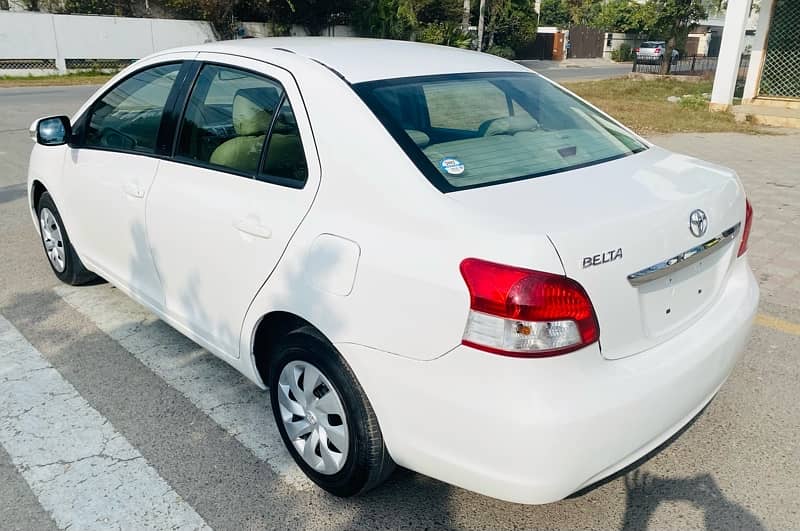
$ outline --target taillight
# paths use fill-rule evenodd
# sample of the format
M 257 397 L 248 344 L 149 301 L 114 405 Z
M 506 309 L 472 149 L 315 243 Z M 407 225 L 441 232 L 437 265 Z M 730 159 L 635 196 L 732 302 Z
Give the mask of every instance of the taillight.
M 639 48 L 636 48 L 635 47 L 634 52 L 638 54 L 640 50 Z
M 474 258 L 467 258 L 461 262 L 460 270 L 469 290 L 471 299 L 469 315 L 462 342 L 465 345 L 496 354 L 519 357 L 543 357 L 564 354 L 598 341 L 599 329 L 591 301 L 582 286 L 575 281 L 563 276 L 499 264 Z
M 747 251 L 748 247 L 748 243 L 751 230 L 753 214 L 753 210 L 749 200 L 746 200 L 746 212 L 741 243 L 737 256 L 741 256 Z
M 655 48 L 654 53 L 656 54 L 660 53 L 661 49 L 660 51 L 660 48 Z

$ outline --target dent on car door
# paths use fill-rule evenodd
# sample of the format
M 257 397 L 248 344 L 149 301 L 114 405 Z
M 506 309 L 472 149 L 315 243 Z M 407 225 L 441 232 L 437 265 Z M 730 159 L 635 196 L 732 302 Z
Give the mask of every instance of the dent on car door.
M 147 241 L 145 226 L 145 206 L 148 192 L 156 173 L 159 162 L 157 142 L 164 112 L 184 63 L 179 60 L 145 67 L 122 80 L 95 101 L 76 124 L 76 139 L 65 164 L 65 207 L 71 214 L 71 230 L 78 250 L 89 266 L 110 280 L 125 287 L 152 305 L 161 306 L 163 300 L 160 284 Z
M 148 235 L 163 284 L 167 314 L 218 354 L 237 357 L 241 324 L 251 301 L 277 264 L 293 233 L 310 207 L 319 179 L 318 163 L 310 163 L 315 155 L 310 131 L 297 87 L 289 74 L 275 67 L 263 74 L 264 64 L 240 58 L 230 58 L 226 65 L 205 63 L 199 72 L 181 117 L 174 157 L 161 163 L 148 200 Z

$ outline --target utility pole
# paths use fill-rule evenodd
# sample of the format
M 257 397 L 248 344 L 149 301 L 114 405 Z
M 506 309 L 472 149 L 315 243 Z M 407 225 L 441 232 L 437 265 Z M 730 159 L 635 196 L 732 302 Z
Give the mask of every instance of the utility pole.
M 466 33 L 469 28 L 470 11 L 471 9 L 470 0 L 464 0 L 463 6 L 462 25 L 462 31 Z
M 477 35 L 478 43 L 477 50 L 482 51 L 483 42 L 484 24 L 484 20 L 485 4 L 486 0 L 480 0 L 479 14 Z

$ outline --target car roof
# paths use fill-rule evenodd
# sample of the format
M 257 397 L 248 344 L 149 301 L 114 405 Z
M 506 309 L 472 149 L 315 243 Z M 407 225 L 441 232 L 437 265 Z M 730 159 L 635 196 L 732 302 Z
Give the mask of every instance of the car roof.
M 245 39 L 217 42 L 190 48 L 197 51 L 227 53 L 280 64 L 280 60 L 288 52 L 321 64 L 332 70 L 351 83 L 385 79 L 441 74 L 512 71 L 530 72 L 530 70 L 518 64 L 490 54 L 443 46 L 404 41 L 341 37 L 271 37 L 255 39 Z

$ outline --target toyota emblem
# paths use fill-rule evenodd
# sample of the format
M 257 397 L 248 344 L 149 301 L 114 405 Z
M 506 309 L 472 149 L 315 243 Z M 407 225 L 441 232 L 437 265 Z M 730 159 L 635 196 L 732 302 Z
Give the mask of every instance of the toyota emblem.
M 697 209 L 690 213 L 689 220 L 689 228 L 691 233 L 696 237 L 702 237 L 706 233 L 708 226 L 708 220 L 707 216 L 703 210 Z

